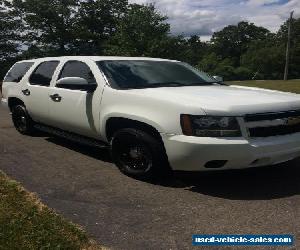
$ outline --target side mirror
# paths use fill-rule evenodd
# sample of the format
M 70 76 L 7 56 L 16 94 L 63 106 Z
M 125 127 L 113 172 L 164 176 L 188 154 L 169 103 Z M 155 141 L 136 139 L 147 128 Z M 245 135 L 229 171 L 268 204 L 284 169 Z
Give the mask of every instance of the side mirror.
M 86 79 L 78 77 L 66 77 L 57 81 L 56 86 L 56 87 L 61 88 L 63 88 L 75 90 L 83 90 L 89 92 L 94 92 L 98 86 L 97 83 L 88 83 Z
M 213 76 L 214 79 L 218 82 L 223 82 L 223 77 L 219 76 Z

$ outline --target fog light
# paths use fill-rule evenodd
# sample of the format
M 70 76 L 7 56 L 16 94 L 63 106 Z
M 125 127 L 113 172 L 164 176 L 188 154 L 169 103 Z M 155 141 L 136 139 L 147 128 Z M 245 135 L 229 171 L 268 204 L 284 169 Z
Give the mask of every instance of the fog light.
M 227 160 L 212 160 L 214 161 L 210 161 L 205 164 L 205 168 L 220 168 L 224 166 L 227 162 Z

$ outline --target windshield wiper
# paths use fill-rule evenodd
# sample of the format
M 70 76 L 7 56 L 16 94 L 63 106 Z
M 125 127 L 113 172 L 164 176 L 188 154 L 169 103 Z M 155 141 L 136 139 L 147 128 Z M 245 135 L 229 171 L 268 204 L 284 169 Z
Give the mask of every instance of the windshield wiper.
M 189 83 L 171 82 L 166 82 L 162 83 L 156 83 L 142 84 L 138 84 L 134 86 L 126 87 L 123 88 L 126 89 L 136 89 L 151 88 L 168 87 L 180 87 L 197 86 L 206 86 L 215 84 L 211 82 L 207 82 Z
M 208 82 L 202 81 L 204 82 L 190 83 L 185 86 L 204 86 L 213 85 L 213 82 Z
M 182 83 L 176 82 L 166 82 L 164 83 L 156 83 L 144 84 L 140 84 L 132 87 L 128 87 L 129 89 L 134 88 L 134 89 L 139 88 L 150 88 L 167 87 L 172 87 L 187 86 L 187 85 Z

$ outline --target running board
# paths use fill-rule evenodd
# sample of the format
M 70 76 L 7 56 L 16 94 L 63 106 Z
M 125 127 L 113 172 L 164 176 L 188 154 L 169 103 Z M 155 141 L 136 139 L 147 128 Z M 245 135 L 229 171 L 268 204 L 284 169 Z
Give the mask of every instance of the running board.
M 76 142 L 89 146 L 101 148 L 107 148 L 109 145 L 107 143 L 91 138 L 79 135 L 59 129 L 55 128 L 40 124 L 35 124 L 34 127 L 39 130 L 53 135 L 67 139 L 71 141 Z

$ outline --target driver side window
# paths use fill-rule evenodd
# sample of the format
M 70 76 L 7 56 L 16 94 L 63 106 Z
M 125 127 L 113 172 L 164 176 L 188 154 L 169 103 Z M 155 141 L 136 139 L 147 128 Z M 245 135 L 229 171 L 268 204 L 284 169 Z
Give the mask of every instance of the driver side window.
M 78 61 L 68 61 L 64 66 L 60 74 L 59 79 L 61 79 L 67 77 L 79 77 L 87 80 L 88 83 L 96 83 L 96 81 L 92 72 L 88 65 L 82 62 Z

